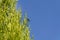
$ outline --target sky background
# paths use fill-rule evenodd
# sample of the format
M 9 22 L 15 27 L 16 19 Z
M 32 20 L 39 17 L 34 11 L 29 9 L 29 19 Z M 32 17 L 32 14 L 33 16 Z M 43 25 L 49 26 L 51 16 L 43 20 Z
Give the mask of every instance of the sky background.
M 23 13 L 22 11 L 23 15 L 26 11 L 28 14 L 28 16 L 30 20 L 30 26 L 32 30 L 31 31 L 32 34 L 34 34 L 34 40 L 60 40 L 60 0 L 19 0 L 17 6 L 18 9 L 21 5 L 22 9 Z

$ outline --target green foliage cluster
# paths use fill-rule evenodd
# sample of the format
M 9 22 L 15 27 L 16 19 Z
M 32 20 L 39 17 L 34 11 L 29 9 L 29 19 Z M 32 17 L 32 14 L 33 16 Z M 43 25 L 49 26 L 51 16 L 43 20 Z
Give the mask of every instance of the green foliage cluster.
M 22 19 L 21 12 L 22 11 L 16 10 L 16 6 L 17 0 L 0 0 L 0 40 L 30 40 L 30 31 L 28 25 L 27 27 L 28 23 L 27 18 L 25 15 L 23 22 L 21 22 L 21 17 Z

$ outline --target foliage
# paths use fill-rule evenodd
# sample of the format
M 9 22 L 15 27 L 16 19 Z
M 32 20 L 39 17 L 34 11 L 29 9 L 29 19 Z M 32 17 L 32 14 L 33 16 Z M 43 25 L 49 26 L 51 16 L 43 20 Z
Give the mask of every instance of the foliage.
M 21 11 L 17 10 L 16 11 L 16 6 L 17 0 L 0 0 L 0 40 L 30 40 L 30 30 L 29 30 L 27 17 L 25 15 L 23 22 L 21 20 L 22 16 L 21 15 Z

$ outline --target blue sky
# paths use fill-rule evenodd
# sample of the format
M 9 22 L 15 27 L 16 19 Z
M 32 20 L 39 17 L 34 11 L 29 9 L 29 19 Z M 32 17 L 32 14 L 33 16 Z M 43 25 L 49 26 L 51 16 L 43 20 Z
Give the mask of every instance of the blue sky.
M 17 6 L 18 7 L 20 7 L 21 5 L 22 9 L 23 12 L 22 13 L 26 12 L 25 11 L 28 13 L 28 17 L 29 17 L 31 21 L 30 20 L 31 30 L 32 28 L 31 33 L 35 34 L 34 35 L 34 40 L 60 40 L 60 0 L 19 0 Z

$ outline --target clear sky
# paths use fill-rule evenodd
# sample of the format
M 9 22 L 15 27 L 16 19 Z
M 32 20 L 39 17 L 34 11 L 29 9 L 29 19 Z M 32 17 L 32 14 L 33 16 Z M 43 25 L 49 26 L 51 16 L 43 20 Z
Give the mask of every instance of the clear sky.
M 28 14 L 28 18 L 29 17 L 31 21 L 30 20 L 31 30 L 32 28 L 31 33 L 35 34 L 34 35 L 34 40 L 60 40 L 60 0 L 19 0 L 17 6 L 18 9 L 19 5 L 21 5 L 23 13 L 24 13 L 26 10 Z

